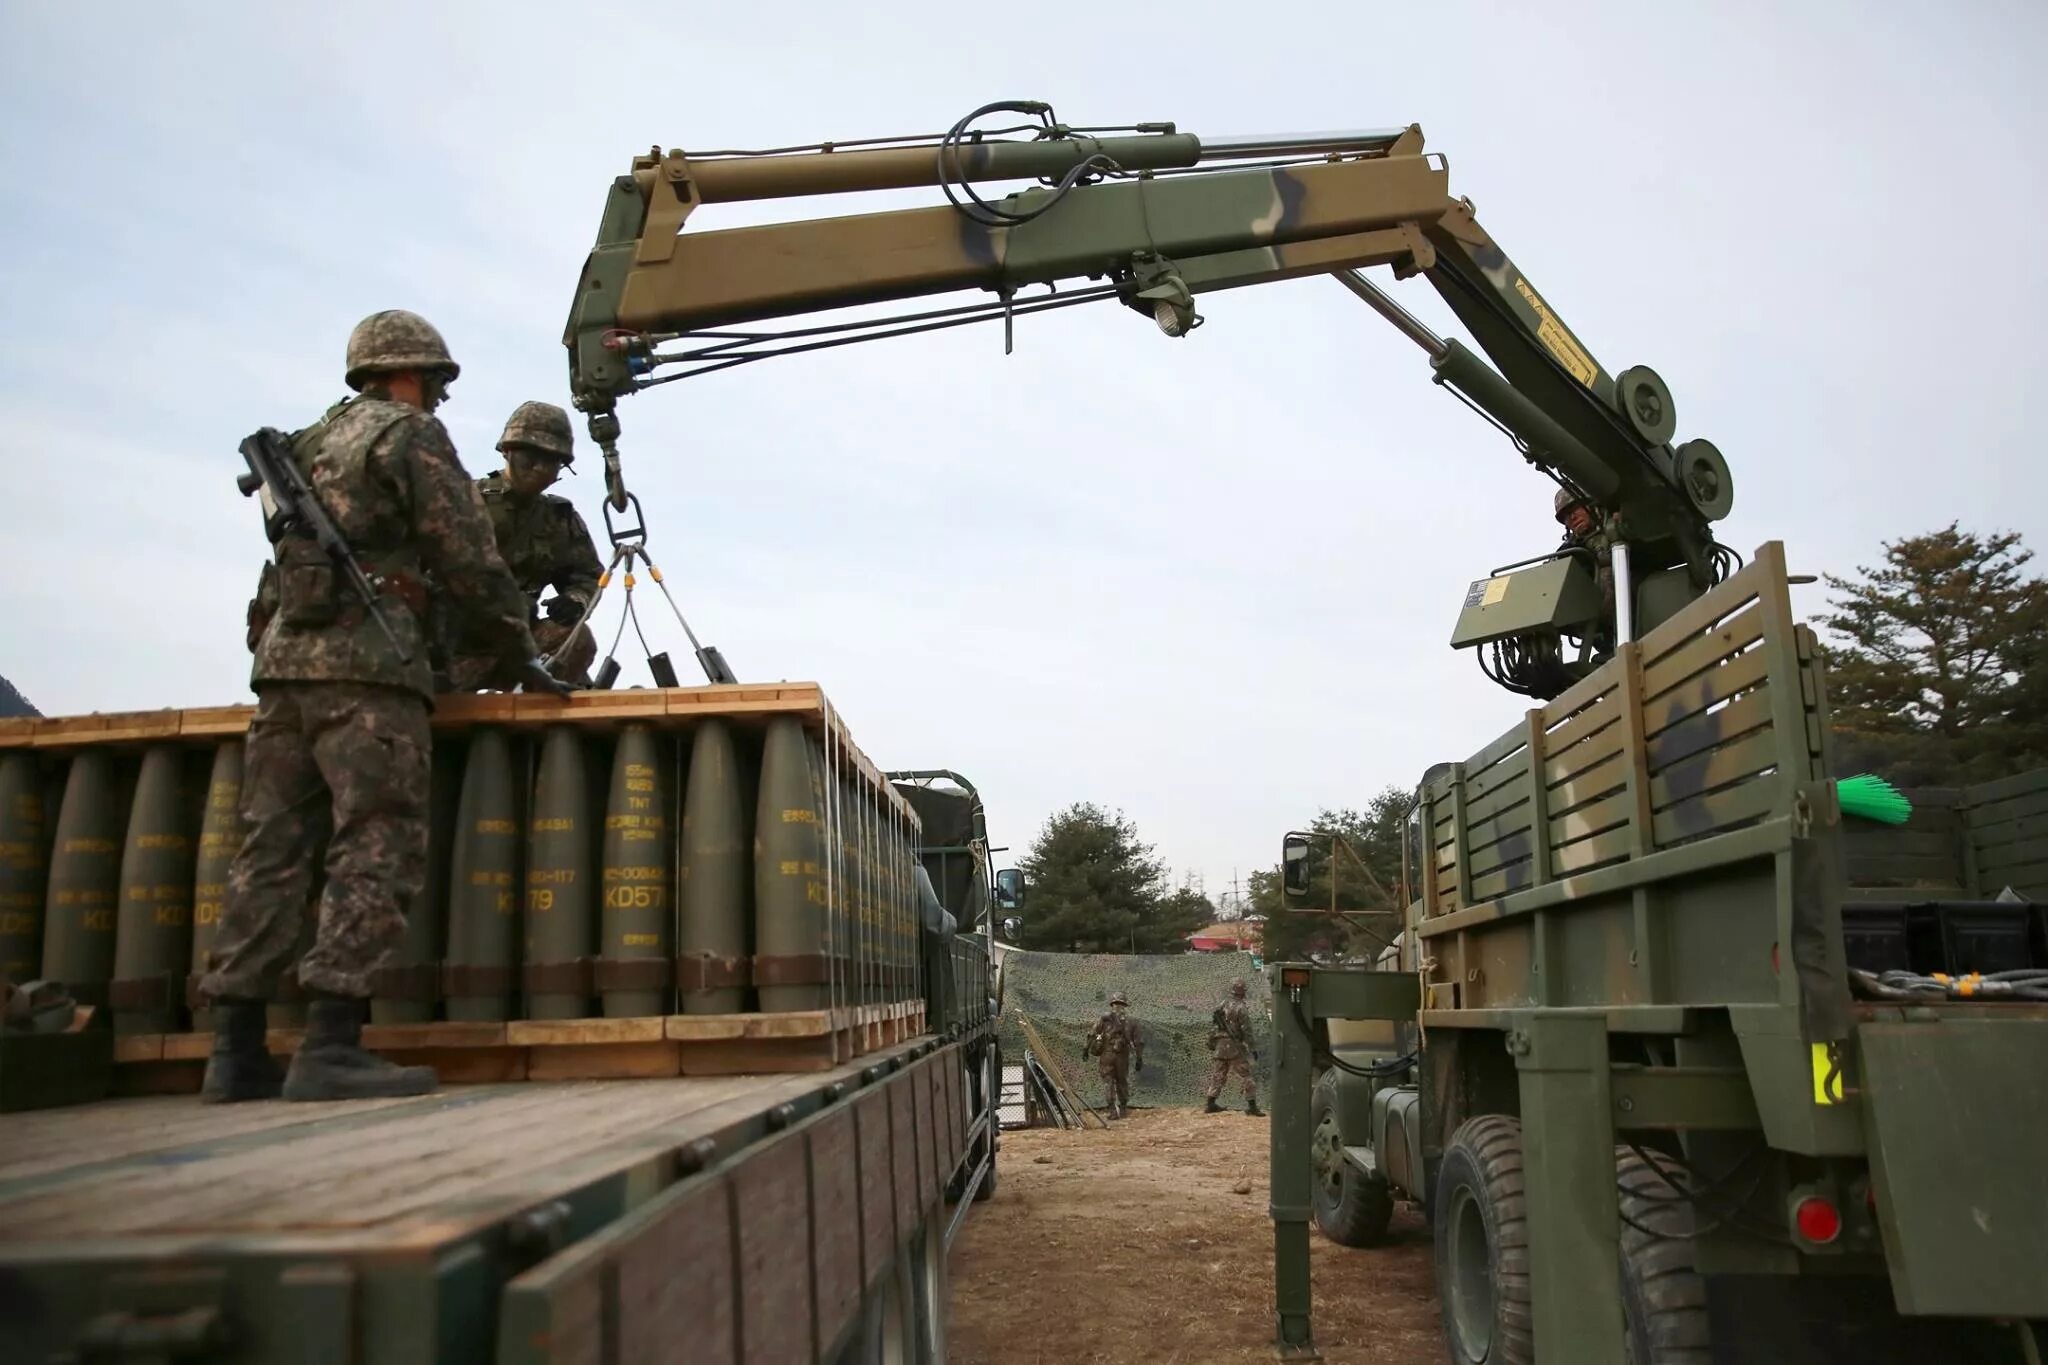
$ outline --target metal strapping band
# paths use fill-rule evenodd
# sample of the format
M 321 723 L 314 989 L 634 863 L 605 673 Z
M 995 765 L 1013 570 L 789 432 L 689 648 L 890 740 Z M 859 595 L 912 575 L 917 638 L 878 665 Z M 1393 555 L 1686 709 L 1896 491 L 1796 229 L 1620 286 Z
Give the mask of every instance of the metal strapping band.
M 111 1009 L 118 1012 L 168 1011 L 171 1007 L 175 998 L 173 987 L 175 973 L 137 978 L 116 979 L 107 983 L 106 1002 Z M 79 998 L 74 991 L 73 999 Z
M 677 985 L 684 991 L 712 990 L 748 986 L 751 980 L 747 958 L 743 956 L 726 956 L 706 952 L 678 955 L 675 966 Z
M 523 969 L 524 988 L 529 997 L 539 995 L 566 995 L 588 997 L 592 994 L 592 959 L 587 956 L 563 961 L 527 964 Z
M 835 955 L 820 953 L 790 955 L 758 955 L 753 958 L 753 981 L 758 986 L 824 985 L 831 980 L 831 965 Z M 837 955 L 842 965 L 846 960 L 844 955 Z
M 444 996 L 451 998 L 473 998 L 512 995 L 517 981 L 515 970 L 511 967 L 447 963 L 442 967 L 442 988 Z
M 441 998 L 441 964 L 434 962 L 385 966 L 372 975 L 372 996 L 377 999 L 431 1002 Z
M 634 958 L 618 958 L 600 957 L 594 961 L 593 976 L 596 989 L 601 992 L 665 990 L 671 986 L 673 979 L 673 966 L 669 959 L 662 957 Z

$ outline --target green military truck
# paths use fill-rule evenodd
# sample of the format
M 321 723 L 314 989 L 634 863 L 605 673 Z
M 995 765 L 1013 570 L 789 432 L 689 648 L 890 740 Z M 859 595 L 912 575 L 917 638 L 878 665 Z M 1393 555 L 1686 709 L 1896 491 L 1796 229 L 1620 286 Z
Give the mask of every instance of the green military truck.
M 2048 1303 L 2048 892 L 2048 770 L 1960 791 L 1922 792 L 1904 826 L 1845 817 L 1830 775 L 1827 680 L 1813 634 L 1792 617 L 1782 550 L 1776 545 L 1464 762 L 1435 769 L 1419 788 L 1407 852 L 1411 901 L 1401 939 L 1371 967 L 1272 966 L 1277 1047 L 1272 1155 L 1279 1344 L 1284 1354 L 1311 1355 L 1308 1222 L 1347 1246 L 1382 1243 L 1397 1199 L 1427 1210 L 1451 1361 L 1701 1365 L 1710 1360 L 2039 1360 Z M 1306 842 L 1289 835 L 1282 866 L 1304 887 Z
M 184 1000 L 145 981 L 77 979 L 76 997 L 113 1003 L 77 1033 L 0 1035 L 0 1097 L 29 1111 L 0 1114 L 0 1360 L 12 1365 L 99 1361 L 555 1362 L 939 1362 L 945 1358 L 946 1247 L 994 1176 L 994 1050 L 985 841 L 971 841 L 964 867 L 939 829 L 905 840 L 926 797 L 893 786 L 858 754 L 810 685 L 582 694 L 565 705 L 522 698 L 449 699 L 437 712 L 436 765 L 509 747 L 535 798 L 509 806 L 540 835 L 607 809 L 590 829 L 654 831 L 617 867 L 609 853 L 573 870 L 514 859 L 496 906 L 524 906 L 531 946 L 536 910 L 560 914 L 574 886 L 602 882 L 607 944 L 615 903 L 680 905 L 685 948 L 717 858 L 746 858 L 761 933 L 778 852 L 772 843 L 813 820 L 706 829 L 734 775 L 776 813 L 787 799 L 816 816 L 817 842 L 783 849 L 810 894 L 836 1000 L 829 1010 L 703 1014 L 688 992 L 711 960 L 682 953 L 621 972 L 603 959 L 532 969 L 509 1015 L 371 1025 L 365 1042 L 390 1056 L 439 1066 L 442 1091 L 387 1103 L 202 1105 L 192 1093 L 209 1039 L 203 1032 L 140 1033 L 124 1022 L 144 994 Z M 176 848 L 212 801 L 156 800 L 160 773 L 222 771 L 248 717 L 236 710 L 12 722 L 0 734 L 7 845 L 41 849 L 41 867 L 7 866 L 51 883 L 44 961 L 79 950 L 81 921 L 66 919 L 96 873 Z M 593 765 L 616 753 L 626 804 L 549 804 L 569 730 Z M 461 939 L 466 867 L 481 866 L 480 839 L 464 805 L 449 860 L 438 831 L 435 855 L 454 899 L 448 943 Z M 592 1013 L 596 991 L 652 989 L 658 980 L 683 983 L 665 1017 Z M 802 725 L 816 784 L 776 790 L 776 737 Z M 458 994 L 466 977 L 427 962 L 394 970 L 393 993 L 424 1001 L 414 977 Z M 541 1017 L 534 992 L 588 991 L 574 1017 Z M 172 879 L 155 905 L 190 907 L 194 883 Z M 106 825 L 106 839 L 73 837 L 86 815 Z M 44 823 L 29 797 L 47 792 L 54 818 Z

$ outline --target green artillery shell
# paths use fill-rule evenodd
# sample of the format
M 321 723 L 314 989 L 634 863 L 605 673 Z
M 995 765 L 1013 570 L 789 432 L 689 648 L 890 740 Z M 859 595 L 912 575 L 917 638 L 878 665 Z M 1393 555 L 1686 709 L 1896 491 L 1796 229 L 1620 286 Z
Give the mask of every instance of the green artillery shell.
M 192 931 L 190 970 L 195 977 L 208 969 L 208 955 L 216 935 L 225 900 L 228 870 L 247 832 L 239 812 L 245 746 L 238 740 L 221 744 L 215 754 L 208 780 L 193 876 Z M 209 1031 L 212 1026 L 210 1010 L 195 1007 L 192 1017 L 193 1031 Z
M 732 1013 L 744 1009 L 749 981 L 747 908 L 751 851 L 742 777 L 731 731 L 724 720 L 708 720 L 698 725 L 693 742 L 684 807 L 679 875 L 678 984 L 683 1013 Z
M 87 748 L 72 760 L 64 787 L 51 856 L 44 920 L 43 978 L 61 982 L 78 1002 L 104 1006 L 114 966 L 116 917 L 119 898 L 122 844 L 127 808 L 124 783 L 112 753 Z
M 372 1021 L 381 1025 L 431 1022 L 435 1016 L 448 917 L 450 868 L 462 758 L 461 744 L 436 743 L 431 758 L 430 799 L 430 833 L 426 874 L 420 892 L 408 909 L 406 933 L 380 970 L 371 1005 Z
M 17 983 L 34 980 L 40 973 L 42 925 L 47 874 L 44 783 L 36 758 L 27 752 L 14 752 L 0 759 L 0 976 Z
M 515 765 L 509 741 L 502 731 L 486 728 L 473 732 L 458 805 L 450 897 L 450 914 L 447 956 L 447 1017 L 452 1020 L 491 1021 L 513 1019 L 520 920 L 518 897 L 521 864 Z
M 156 1033 L 172 1031 L 182 1013 L 184 978 L 189 967 L 193 888 L 194 843 L 186 816 L 182 753 L 173 746 L 156 746 L 144 755 L 128 822 L 120 875 L 121 898 L 117 918 L 115 958 L 110 998 L 116 1032 Z
M 608 962 L 647 963 L 644 984 L 614 985 L 603 990 L 603 1013 L 608 1017 L 642 1017 L 668 1014 L 672 995 L 665 983 L 673 949 L 674 899 L 670 882 L 671 846 L 668 825 L 668 794 L 671 783 L 666 743 L 649 727 L 635 724 L 622 731 L 615 751 L 606 808 L 602 860 L 601 958 Z
M 791 716 L 771 720 L 765 738 L 755 825 L 755 978 L 760 1010 L 771 1012 L 827 1008 L 830 1000 L 826 954 L 826 883 L 822 874 L 826 851 L 822 835 L 822 780 L 800 722 Z
M 530 822 L 524 904 L 524 945 L 526 1017 L 533 1019 L 573 1019 L 589 1017 L 588 975 L 597 927 L 592 891 L 590 807 L 586 757 L 582 739 L 572 726 L 550 727 L 542 743 Z

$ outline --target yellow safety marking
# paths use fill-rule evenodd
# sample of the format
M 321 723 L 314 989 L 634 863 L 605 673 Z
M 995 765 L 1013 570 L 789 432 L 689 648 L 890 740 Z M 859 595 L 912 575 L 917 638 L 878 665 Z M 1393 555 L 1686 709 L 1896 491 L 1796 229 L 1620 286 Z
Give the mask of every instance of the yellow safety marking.
M 1841 1092 L 1841 1075 L 1835 1062 L 1831 1059 L 1829 1045 L 1824 1043 L 1816 1043 L 1811 1046 L 1811 1061 L 1815 1104 L 1825 1106 L 1840 1104 L 1844 1098 Z M 1831 1077 L 1833 1089 L 1829 1089 Z
M 1555 317 L 1526 281 L 1518 276 L 1515 288 L 1538 316 L 1538 339 L 1570 374 L 1584 386 L 1592 387 L 1598 375 L 1598 367 L 1567 329 Z

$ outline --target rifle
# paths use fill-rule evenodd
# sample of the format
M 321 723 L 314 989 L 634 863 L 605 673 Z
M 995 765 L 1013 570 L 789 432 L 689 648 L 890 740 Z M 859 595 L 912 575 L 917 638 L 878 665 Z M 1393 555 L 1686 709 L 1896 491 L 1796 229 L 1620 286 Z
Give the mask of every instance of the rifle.
M 393 645 L 401 664 L 410 664 L 412 655 L 380 608 L 377 591 L 325 510 L 290 450 L 287 436 L 266 426 L 243 440 L 238 448 L 250 470 L 236 481 L 244 497 L 263 491 L 267 530 L 274 542 L 295 528 L 310 534 L 361 599 L 369 614 Z

